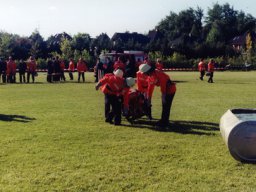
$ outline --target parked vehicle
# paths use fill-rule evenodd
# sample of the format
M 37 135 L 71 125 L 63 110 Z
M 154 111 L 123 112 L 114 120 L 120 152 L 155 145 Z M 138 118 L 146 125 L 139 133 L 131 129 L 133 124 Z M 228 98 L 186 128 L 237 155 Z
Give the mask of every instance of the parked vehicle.
M 100 59 L 102 63 L 105 63 L 107 56 L 113 64 L 114 63 L 120 58 L 121 61 L 125 64 L 126 64 L 125 72 L 125 76 L 135 77 L 136 75 L 137 68 L 137 64 L 140 60 L 142 62 L 145 58 L 146 56 L 144 52 L 142 51 L 123 51 L 125 52 L 121 53 L 112 52 L 101 55 L 100 54 Z

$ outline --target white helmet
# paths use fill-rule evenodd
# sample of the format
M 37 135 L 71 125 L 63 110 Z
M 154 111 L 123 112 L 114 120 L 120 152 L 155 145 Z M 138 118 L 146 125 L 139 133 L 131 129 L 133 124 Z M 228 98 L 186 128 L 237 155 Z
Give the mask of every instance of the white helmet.
M 135 85 L 135 78 L 129 77 L 127 79 L 126 77 L 126 82 L 127 86 L 131 87 Z
M 120 69 L 118 69 L 114 71 L 113 74 L 118 77 L 123 77 L 123 71 Z
M 139 67 L 139 71 L 143 73 L 144 73 L 148 72 L 151 68 L 151 66 L 147 64 L 141 64 Z

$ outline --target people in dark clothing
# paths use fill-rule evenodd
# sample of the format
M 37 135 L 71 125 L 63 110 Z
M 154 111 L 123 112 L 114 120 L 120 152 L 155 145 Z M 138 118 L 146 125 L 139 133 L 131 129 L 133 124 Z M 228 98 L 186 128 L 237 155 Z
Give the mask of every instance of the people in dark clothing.
M 3 60 L 5 59 L 0 58 L 0 82 L 2 77 L 2 83 L 6 83 L 6 75 L 7 65 L 5 61 Z
M 132 58 L 128 58 L 126 62 L 125 69 L 125 77 L 135 77 L 136 75 L 136 66 L 135 59 L 131 57 Z
M 59 57 L 57 55 L 55 59 L 54 57 L 53 64 L 53 74 L 52 72 L 53 77 L 53 81 L 56 82 L 60 81 L 60 76 L 61 70 Z
M 99 57 L 97 60 L 97 62 L 95 66 L 95 82 L 97 82 L 101 79 L 102 79 L 104 75 L 104 71 L 103 64 L 100 59 Z
M 112 63 L 109 57 L 106 57 L 104 63 L 103 64 L 104 74 L 112 73 L 114 69 L 113 66 L 113 61 Z
M 47 63 L 47 82 L 52 83 L 52 77 L 54 66 L 53 67 L 53 62 L 52 58 L 48 58 Z
M 26 68 L 27 70 L 27 65 L 25 61 L 24 60 L 20 60 L 19 63 L 18 70 L 19 68 L 19 77 L 20 83 L 25 83 L 26 82 L 25 78 Z

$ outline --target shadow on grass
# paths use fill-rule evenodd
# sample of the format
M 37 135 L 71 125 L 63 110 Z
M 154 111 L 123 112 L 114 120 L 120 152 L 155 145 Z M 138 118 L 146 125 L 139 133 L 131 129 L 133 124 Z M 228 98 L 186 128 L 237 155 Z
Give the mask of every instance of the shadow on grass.
M 182 134 L 188 134 L 203 135 L 207 135 L 211 136 L 212 135 L 216 135 L 216 131 L 219 131 L 219 124 L 215 123 L 208 122 L 188 121 L 170 121 L 170 125 L 168 127 L 162 128 L 156 126 L 156 122 L 159 120 L 155 119 L 150 121 L 150 120 L 143 118 L 145 119 L 139 119 L 133 122 L 132 124 L 124 125 L 125 126 L 136 128 L 144 128 L 149 129 L 154 131 L 169 132 L 174 132 Z
M 21 83 L 17 82 L 16 84 L 32 84 L 30 85 L 37 84 L 45 84 L 42 82 L 36 82 L 32 83 L 34 82 L 25 83 Z
M 187 83 L 189 81 L 182 81 L 174 80 L 175 83 Z
M 0 121 L 10 121 L 8 122 L 13 121 L 25 123 L 32 122 L 30 121 L 35 120 L 35 118 L 31 118 L 26 116 L 18 115 L 8 115 L 0 114 Z

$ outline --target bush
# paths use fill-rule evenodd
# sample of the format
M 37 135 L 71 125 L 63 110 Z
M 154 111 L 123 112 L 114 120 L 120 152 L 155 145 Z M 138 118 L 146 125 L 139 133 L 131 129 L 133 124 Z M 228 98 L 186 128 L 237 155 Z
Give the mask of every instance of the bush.
M 174 52 L 172 56 L 166 57 L 163 62 L 164 63 L 164 67 L 167 68 L 192 68 L 194 64 L 194 60 L 192 59 L 187 59 L 185 55 L 180 54 L 176 52 Z
M 37 68 L 40 69 L 47 69 L 47 63 L 45 59 L 39 58 L 37 60 Z

